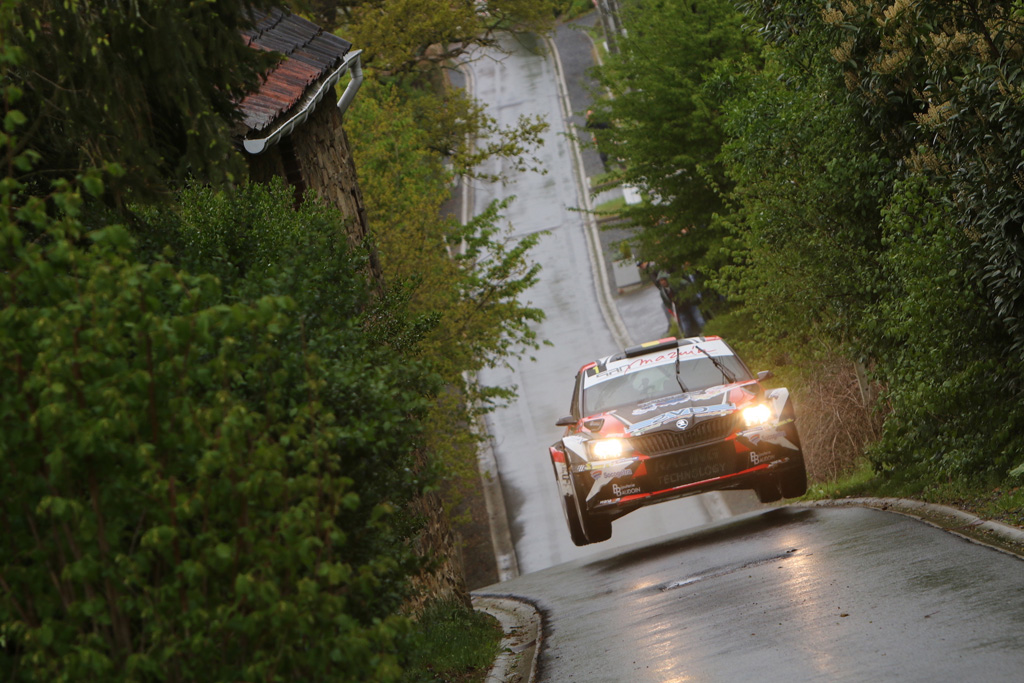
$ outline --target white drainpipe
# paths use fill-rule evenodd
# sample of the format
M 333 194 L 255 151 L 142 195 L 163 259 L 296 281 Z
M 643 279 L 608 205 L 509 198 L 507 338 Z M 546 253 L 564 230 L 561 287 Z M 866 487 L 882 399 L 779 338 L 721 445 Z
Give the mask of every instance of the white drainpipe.
M 351 78 L 337 104 L 340 113 L 343 115 L 354 98 L 363 81 L 363 72 L 360 57 L 362 50 L 357 50 L 346 59 L 346 63 L 351 63 Z

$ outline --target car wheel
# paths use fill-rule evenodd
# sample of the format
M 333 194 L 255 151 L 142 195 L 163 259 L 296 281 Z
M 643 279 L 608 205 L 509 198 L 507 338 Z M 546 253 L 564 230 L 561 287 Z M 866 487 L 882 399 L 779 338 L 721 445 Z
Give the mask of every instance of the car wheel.
M 590 543 L 585 535 L 577 510 L 575 501 L 572 496 L 563 496 L 562 503 L 571 539 L 576 546 L 583 546 Z
M 595 518 L 583 513 L 582 520 L 581 518 L 583 530 L 588 542 L 593 543 L 602 542 L 608 540 L 612 536 L 611 522 L 603 518 Z
M 770 503 L 778 501 L 782 498 L 782 494 L 779 483 L 774 477 L 768 476 L 761 480 L 754 488 L 756 494 L 758 499 L 761 503 Z
M 786 498 L 794 498 L 802 496 L 807 492 L 807 479 L 806 468 L 801 457 L 797 465 L 785 471 L 780 475 L 779 486 L 782 496 Z
M 590 515 L 579 503 L 582 492 L 580 484 L 574 476 L 572 479 L 573 489 L 577 494 L 575 497 L 574 505 L 582 531 L 588 543 L 596 543 L 608 540 L 611 536 L 611 521 L 604 517 Z

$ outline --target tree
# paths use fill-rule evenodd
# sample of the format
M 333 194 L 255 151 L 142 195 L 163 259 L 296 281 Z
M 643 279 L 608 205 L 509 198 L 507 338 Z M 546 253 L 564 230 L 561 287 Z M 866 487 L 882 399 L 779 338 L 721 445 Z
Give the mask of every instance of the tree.
M 411 96 L 400 88 L 372 82 L 366 85 L 347 120 L 366 201 L 369 221 L 378 248 L 386 281 L 408 289 L 410 315 L 431 317 L 434 324 L 418 348 L 419 355 L 430 360 L 453 390 L 439 399 L 430 421 L 442 426 L 428 442 L 429 451 L 453 474 L 475 476 L 475 441 L 464 427 L 472 423 L 476 402 L 511 397 L 510 388 L 479 388 L 472 380 L 477 371 L 538 344 L 531 324 L 543 318 L 543 312 L 522 301 L 522 294 L 536 281 L 539 267 L 529 263 L 528 256 L 540 235 L 510 242 L 500 227 L 499 206 L 495 205 L 463 225 L 453 216 L 443 214 L 442 206 L 450 197 L 450 172 L 444 168 L 445 157 L 436 147 L 433 125 L 423 125 L 423 102 L 431 96 L 421 93 Z
M 950 193 L 942 199 L 956 207 L 951 215 L 963 231 L 974 236 L 974 246 L 984 257 L 984 264 L 975 275 L 982 284 L 986 299 L 1013 338 L 1012 351 L 1024 356 L 1024 262 L 1024 201 L 1021 197 L 1020 157 L 1024 149 L 1024 109 L 1014 93 L 1024 86 L 1024 75 L 1018 65 L 1024 50 L 1024 20 L 1019 3 L 1001 0 L 995 2 L 946 0 L 935 2 L 869 2 L 814 5 L 781 1 L 753 4 L 774 40 L 787 41 L 799 33 L 811 30 L 827 38 L 823 43 L 843 69 L 847 87 L 865 119 L 876 132 L 878 148 L 913 171 L 927 171 L 943 179 Z
M 1002 389 L 1019 381 L 1021 365 L 1004 353 L 1011 342 L 994 311 L 985 304 L 983 292 L 973 275 L 979 255 L 952 217 L 953 207 L 941 199 L 948 190 L 941 181 L 922 173 L 898 182 L 883 215 L 884 241 L 888 249 L 881 261 L 880 301 L 865 319 L 869 354 L 876 359 L 876 373 L 886 391 L 882 397 L 891 410 L 881 441 L 871 449 L 871 460 L 883 472 L 967 480 L 1002 476 L 1024 456 L 1024 414 L 1017 396 Z M 978 396 L 989 396 L 991 400 L 978 401 Z
M 429 395 L 439 385 L 418 362 L 368 333 L 361 314 L 369 294 L 335 216 L 309 201 L 297 215 L 287 189 L 251 187 L 234 199 L 203 188 L 186 197 L 181 217 L 162 210 L 138 216 L 153 231 L 172 231 L 177 250 L 134 251 L 140 247 L 122 225 L 85 226 L 82 190 L 64 181 L 45 197 L 24 195 L 22 183 L 8 176 L 0 186 L 0 365 L 0 454 L 5 466 L 0 542 L 0 674 L 21 681 L 220 680 L 397 680 L 406 620 L 395 615 L 407 591 L 406 577 L 414 566 L 408 531 L 392 513 L 426 484 L 411 465 Z M 95 197 L 104 192 L 100 174 L 90 171 L 81 182 Z M 30 154 L 9 157 L 23 171 L 31 166 Z M 16 135 L 3 139 L 7 152 L 19 148 Z
M 893 167 L 871 152 L 871 137 L 844 96 L 841 74 L 830 57 L 810 56 L 768 48 L 760 60 L 722 65 L 708 82 L 707 95 L 723 103 L 723 129 L 727 137 L 719 160 L 731 187 L 727 208 L 716 218 L 730 235 L 727 243 L 733 261 L 717 271 L 719 285 L 732 304 L 754 319 L 756 331 L 772 346 L 787 338 L 786 346 L 794 351 L 812 340 L 816 349 L 856 349 L 860 321 L 874 301 L 878 276 L 877 259 L 881 248 L 878 206 L 888 191 L 887 178 Z
M 46 193 L 53 177 L 73 177 L 78 170 L 117 161 L 127 172 L 113 182 L 113 193 L 134 192 L 152 196 L 189 177 L 217 183 L 239 182 L 244 176 L 244 164 L 233 148 L 231 125 L 237 120 L 236 104 L 274 58 L 247 47 L 238 34 L 247 22 L 246 8 L 265 4 L 263 0 L 170 0 L 91 2 L 84 0 L 15 1 L 7 6 L 4 43 L 17 48 L 23 58 L 9 75 L 24 94 L 20 109 L 31 123 L 20 138 L 22 147 L 34 149 L 42 156 L 25 178 L 37 192 Z
M 596 116 L 611 124 L 596 131 L 599 148 L 622 167 L 617 174 L 621 182 L 637 187 L 648 201 L 625 211 L 626 218 L 642 228 L 637 245 L 638 258 L 655 262 L 668 269 L 688 268 L 710 272 L 716 267 L 723 233 L 710 223 L 713 214 L 722 208 L 721 193 L 729 183 L 716 159 L 724 140 L 719 103 L 707 96 L 702 86 L 716 63 L 738 58 L 755 47 L 741 26 L 741 15 L 725 0 L 699 0 L 695 2 L 657 2 L 623 8 L 623 23 L 629 33 L 620 40 L 620 54 L 611 56 L 596 72 L 601 86 L 611 91 L 611 97 L 595 104 Z
M 464 58 L 480 46 L 494 47 L 498 44 L 497 33 L 504 31 L 543 32 L 551 27 L 561 3 L 556 0 L 339 0 L 315 0 L 316 13 L 326 27 L 342 27 L 348 39 L 357 45 L 371 47 L 365 58 L 367 63 L 385 73 L 433 70 Z

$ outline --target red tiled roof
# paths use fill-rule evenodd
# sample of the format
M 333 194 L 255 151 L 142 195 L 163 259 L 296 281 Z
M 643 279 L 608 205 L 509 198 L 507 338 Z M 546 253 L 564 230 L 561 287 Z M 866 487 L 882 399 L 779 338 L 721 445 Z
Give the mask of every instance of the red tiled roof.
M 245 125 L 252 131 L 263 131 L 300 102 L 310 87 L 338 68 L 351 48 L 351 43 L 324 30 L 311 22 L 276 8 L 267 13 L 254 10 L 255 27 L 243 33 L 243 37 L 252 48 L 280 53 L 286 56 L 265 77 L 259 89 L 245 97 L 239 106 Z

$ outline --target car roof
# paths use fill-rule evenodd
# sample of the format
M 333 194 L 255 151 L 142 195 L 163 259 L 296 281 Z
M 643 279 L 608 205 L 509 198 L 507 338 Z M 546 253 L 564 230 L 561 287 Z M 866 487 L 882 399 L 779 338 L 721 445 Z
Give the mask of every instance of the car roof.
M 700 357 L 705 355 L 699 348 L 713 356 L 735 355 L 734 350 L 720 337 L 716 336 L 680 338 L 670 337 L 634 346 L 584 365 L 580 369 L 579 374 L 596 375 L 612 370 L 622 373 L 634 372 L 643 368 L 670 362 L 675 363 L 678 349 L 678 356 L 681 361 L 689 357 Z

